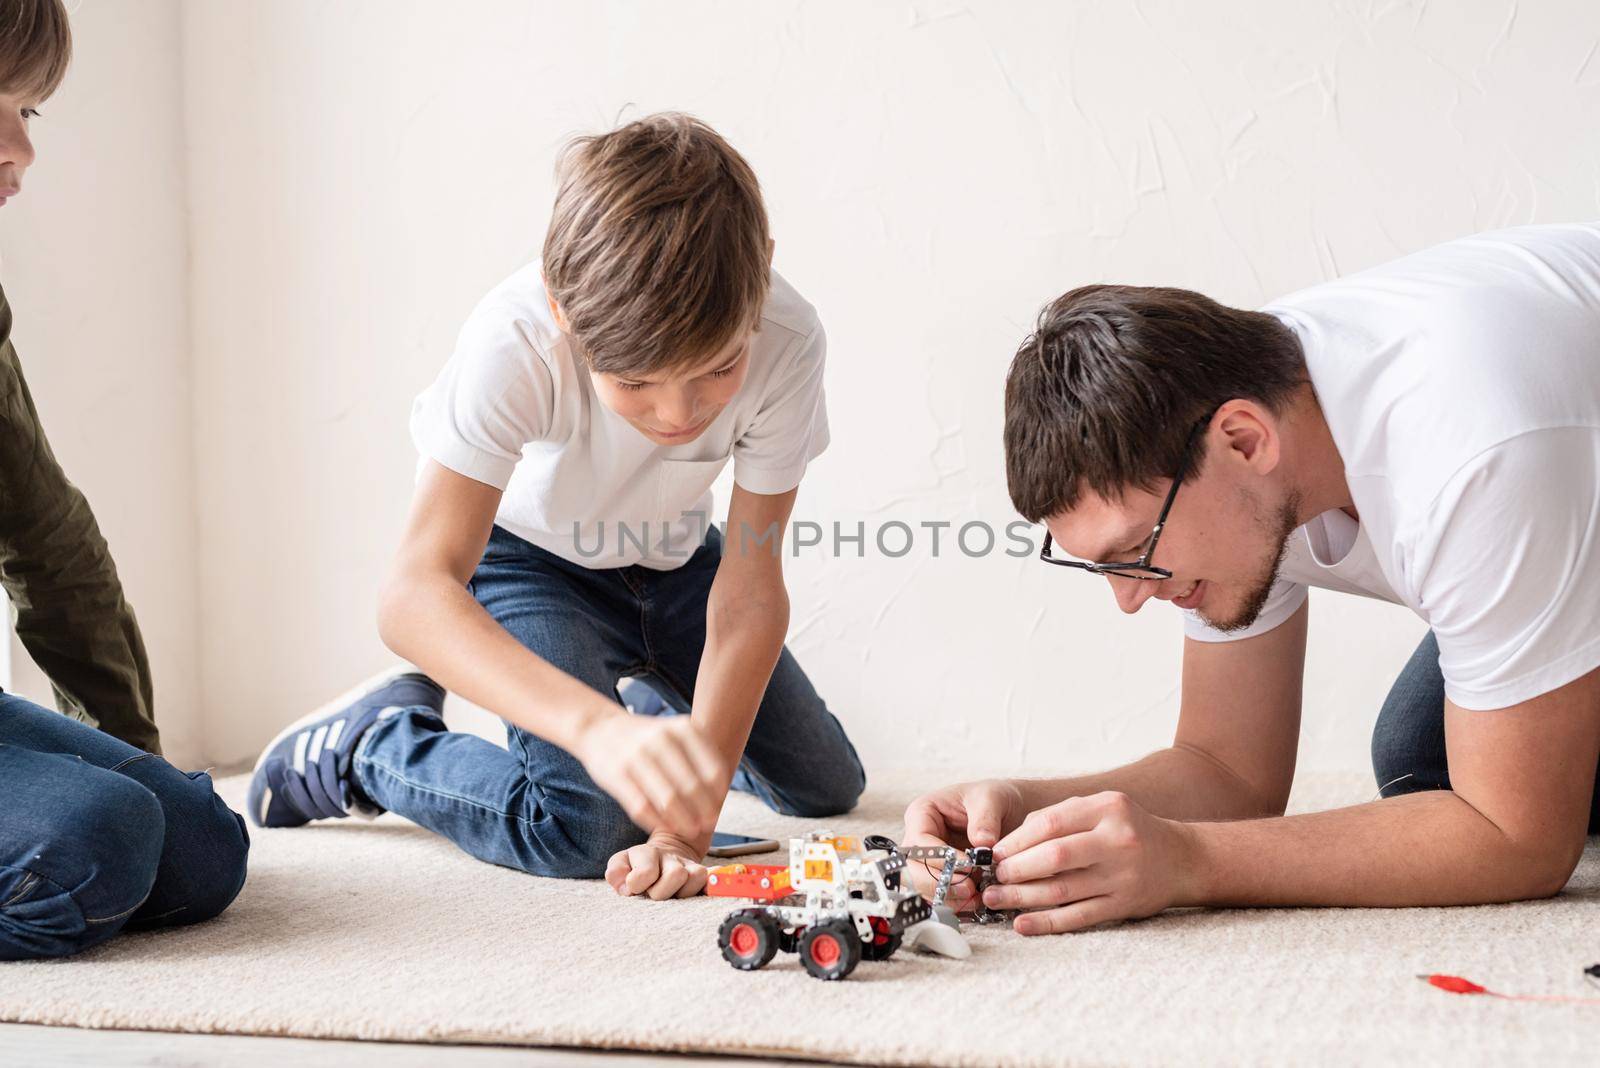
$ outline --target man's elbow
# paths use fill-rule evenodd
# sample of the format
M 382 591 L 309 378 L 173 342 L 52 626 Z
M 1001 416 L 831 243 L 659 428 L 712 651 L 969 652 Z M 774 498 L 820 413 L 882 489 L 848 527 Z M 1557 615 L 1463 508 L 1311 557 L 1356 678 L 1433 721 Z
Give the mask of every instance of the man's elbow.
M 1220 819 L 1254 819 L 1280 817 L 1286 814 L 1293 779 L 1291 766 L 1286 773 L 1269 776 L 1245 776 L 1234 770 L 1229 763 L 1196 745 L 1175 740 L 1170 749 L 1200 762 L 1200 768 L 1209 769 L 1216 784 Z
M 1575 840 L 1548 845 L 1534 852 L 1531 862 L 1527 865 L 1529 873 L 1527 898 L 1550 897 L 1560 893 L 1570 880 L 1583 856 L 1585 840 L 1580 837 Z
M 1262 817 L 1271 818 L 1281 817 L 1287 814 L 1289 797 L 1287 792 L 1281 792 L 1258 801 Z

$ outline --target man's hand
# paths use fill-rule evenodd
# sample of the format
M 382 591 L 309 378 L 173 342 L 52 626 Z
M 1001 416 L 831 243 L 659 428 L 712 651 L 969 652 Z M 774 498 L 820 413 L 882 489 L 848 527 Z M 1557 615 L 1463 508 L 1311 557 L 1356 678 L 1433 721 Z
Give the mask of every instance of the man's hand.
M 695 844 L 665 831 L 656 831 L 646 843 L 616 853 L 609 860 L 605 874 L 606 881 L 621 896 L 645 895 L 654 900 L 695 896 L 703 892 L 709 871 L 700 862 L 703 852 Z
M 1017 827 L 1026 813 L 1021 792 L 1010 780 L 991 779 L 954 785 L 919 797 L 908 806 L 905 816 L 905 844 L 951 845 L 960 848 L 995 845 L 1003 835 Z
M 976 846 L 992 846 L 1022 822 L 1026 811 L 1020 789 L 1010 780 L 992 779 L 951 786 L 919 797 L 906 809 L 904 845 L 947 845 L 960 849 Z M 974 887 L 970 880 L 957 878 L 950 886 L 946 903 L 959 912 L 972 904 L 970 897 Z M 918 889 L 928 896 L 933 892 L 934 876 L 924 864 L 914 862 L 907 869 Z
M 636 717 L 619 708 L 616 713 L 599 718 L 584 730 L 574 751 L 595 783 L 613 797 L 636 824 L 652 832 L 666 829 L 686 840 L 709 834 L 716 824 L 728 778 L 716 753 L 689 717 Z
M 1120 792 L 1106 792 L 1068 799 L 1028 814 L 1019 827 L 995 845 L 997 884 L 986 891 L 983 902 L 991 908 L 1032 910 L 1016 918 L 1013 929 L 1024 935 L 1070 932 L 1113 920 L 1146 917 L 1195 898 L 1191 877 L 1195 856 L 1193 834 L 1184 824 L 1155 817 Z

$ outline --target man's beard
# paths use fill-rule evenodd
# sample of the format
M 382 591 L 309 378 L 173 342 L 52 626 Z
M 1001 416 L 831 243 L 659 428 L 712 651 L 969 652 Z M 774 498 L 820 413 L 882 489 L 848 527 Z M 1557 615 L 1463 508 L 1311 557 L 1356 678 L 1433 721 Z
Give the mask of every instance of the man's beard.
M 1280 506 L 1272 520 L 1273 541 L 1276 547 L 1269 564 L 1261 571 L 1259 579 L 1251 586 L 1242 607 L 1229 618 L 1218 620 L 1200 613 L 1205 622 L 1214 629 L 1227 634 L 1248 628 L 1256 622 L 1267 603 L 1285 557 L 1290 537 L 1300 524 L 1297 517 L 1301 501 L 1299 494 L 1291 494 Z

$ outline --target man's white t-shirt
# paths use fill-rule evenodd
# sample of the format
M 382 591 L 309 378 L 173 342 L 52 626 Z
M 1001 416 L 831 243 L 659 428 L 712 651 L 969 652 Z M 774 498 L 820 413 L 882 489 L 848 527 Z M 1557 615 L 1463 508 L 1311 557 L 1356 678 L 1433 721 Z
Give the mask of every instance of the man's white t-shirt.
M 1447 697 L 1465 709 L 1506 707 L 1551 691 L 1600 665 L 1600 225 L 1549 225 L 1500 231 L 1449 242 L 1382 266 L 1293 294 L 1263 308 L 1293 329 L 1304 349 L 1309 375 L 1340 455 L 1359 522 L 1335 509 L 1294 531 L 1267 606 L 1252 627 L 1224 635 L 1191 611 L 1185 622 L 1187 636 L 1206 641 L 1238 640 L 1266 632 L 1294 615 L 1311 585 L 1372 596 L 1410 606 L 1436 634 Z
M 829 440 L 823 383 L 826 340 L 815 310 L 775 272 L 750 349 L 746 379 L 735 396 L 698 439 L 681 445 L 657 446 L 597 397 L 584 360 L 550 314 L 538 261 L 519 270 L 484 297 L 469 317 L 440 376 L 414 403 L 410 426 L 420 456 L 504 492 L 495 522 L 507 531 L 576 564 L 596 569 L 633 565 L 668 571 L 682 565 L 700 543 L 712 521 L 710 485 L 732 459 L 735 483 L 756 494 L 780 494 L 797 487 L 809 462 L 823 451 Z

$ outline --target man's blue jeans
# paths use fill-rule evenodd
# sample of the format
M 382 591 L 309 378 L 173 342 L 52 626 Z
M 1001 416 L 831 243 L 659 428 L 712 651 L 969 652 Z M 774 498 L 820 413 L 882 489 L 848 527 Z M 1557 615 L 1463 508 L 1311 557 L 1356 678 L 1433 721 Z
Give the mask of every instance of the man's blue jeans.
M 599 878 L 611 855 L 646 838 L 615 801 L 592 781 L 578 760 L 560 747 L 507 723 L 507 750 L 470 734 L 448 731 L 430 709 L 412 709 L 379 721 L 359 743 L 354 760 L 357 783 L 374 803 L 447 837 L 474 857 L 541 876 Z M 716 529 L 680 568 L 664 572 L 636 566 L 594 570 L 571 563 L 496 527 L 469 587 L 486 611 L 532 652 L 606 696 L 617 700 L 619 680 L 642 678 L 662 699 L 655 709 L 669 715 L 689 712 L 705 636 L 707 599 L 721 556 L 721 539 Z M 852 809 L 865 784 L 864 770 L 850 741 L 787 649 L 783 650 L 759 708 L 732 787 L 755 794 L 775 811 L 814 819 Z
M 1421 791 L 1450 789 L 1444 729 L 1445 683 L 1438 663 L 1439 651 L 1435 635 L 1430 631 L 1420 644 L 1393 685 L 1378 718 L 1372 738 L 1371 751 L 1376 779 L 1384 798 Z M 1600 833 L 1600 768 L 1597 775 L 1588 828 L 1590 834 Z
M 22 698 L 0 693 L 0 961 L 65 956 L 107 940 L 120 930 L 186 925 L 217 916 L 232 902 L 244 883 L 249 840 L 244 821 L 217 797 L 206 772 L 185 774 L 161 758 Z

